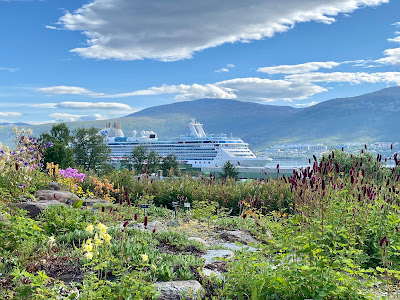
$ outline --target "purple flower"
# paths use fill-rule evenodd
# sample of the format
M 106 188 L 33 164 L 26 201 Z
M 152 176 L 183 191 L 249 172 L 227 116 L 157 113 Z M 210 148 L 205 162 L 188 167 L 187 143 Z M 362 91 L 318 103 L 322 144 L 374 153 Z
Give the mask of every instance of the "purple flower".
M 54 144 L 50 142 L 47 142 L 45 145 L 45 147 L 52 147 Z

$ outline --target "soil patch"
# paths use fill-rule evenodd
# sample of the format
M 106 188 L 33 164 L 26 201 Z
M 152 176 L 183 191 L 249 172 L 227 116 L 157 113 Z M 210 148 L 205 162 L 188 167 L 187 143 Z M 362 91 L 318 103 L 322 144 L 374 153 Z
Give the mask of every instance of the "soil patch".
M 184 249 L 180 249 L 178 246 L 169 244 L 161 243 L 155 247 L 162 253 L 175 254 L 191 254 L 197 257 L 202 257 L 200 256 L 206 252 L 204 251 L 199 249 L 192 245 L 190 246 L 185 247 Z
M 72 282 L 81 282 L 83 278 L 83 273 L 79 266 L 78 258 L 73 258 L 66 256 L 48 255 L 50 256 L 44 256 L 27 265 L 26 270 L 31 273 L 35 273 L 38 271 L 45 271 L 48 276 L 62 281 L 66 284 Z

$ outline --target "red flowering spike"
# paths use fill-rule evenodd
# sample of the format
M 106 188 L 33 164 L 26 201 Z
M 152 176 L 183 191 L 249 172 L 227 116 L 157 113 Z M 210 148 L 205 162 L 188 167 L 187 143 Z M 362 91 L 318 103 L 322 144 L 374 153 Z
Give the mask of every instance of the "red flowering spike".
M 53 198 L 56 199 L 56 194 L 53 194 Z
M 105 207 L 103 205 L 101 210 L 104 214 L 105 210 Z
M 379 244 L 380 247 L 383 247 L 383 244 L 387 238 L 386 237 L 385 235 L 380 241 Z
M 156 228 L 154 227 L 152 231 L 153 235 L 156 231 Z
M 134 215 L 134 220 L 137 221 L 138 219 L 138 214 L 136 212 Z
M 125 228 L 128 224 L 130 222 L 126 221 L 123 223 L 123 227 Z
M 109 209 L 110 213 L 113 212 L 113 207 L 110 207 L 110 211 Z
M 149 217 L 145 216 L 144 221 L 144 227 L 147 228 L 148 222 L 148 218 Z

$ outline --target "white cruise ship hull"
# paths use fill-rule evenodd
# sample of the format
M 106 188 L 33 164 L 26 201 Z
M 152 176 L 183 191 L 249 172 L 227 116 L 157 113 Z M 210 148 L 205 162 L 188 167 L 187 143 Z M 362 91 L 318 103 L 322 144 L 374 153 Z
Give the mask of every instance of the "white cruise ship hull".
M 201 124 L 193 121 L 187 125 L 191 131 L 191 135 L 168 140 L 159 140 L 154 132 L 142 131 L 141 136 L 136 138 L 136 131 L 133 131 L 133 137 L 124 137 L 119 125 L 115 123 L 112 129 L 111 124 L 107 124 L 107 127 L 100 132 L 105 138 L 105 143 L 111 148 L 111 160 L 116 163 L 129 159 L 135 147 L 140 145 L 146 147 L 150 151 L 154 151 L 163 158 L 169 154 L 175 154 L 179 162 L 185 164 L 200 168 L 208 167 L 217 168 L 222 167 L 228 160 L 237 168 L 246 168 L 251 167 L 264 168 L 271 159 L 260 157 L 256 157 L 245 142 L 239 138 L 229 137 L 225 135 L 206 135 Z

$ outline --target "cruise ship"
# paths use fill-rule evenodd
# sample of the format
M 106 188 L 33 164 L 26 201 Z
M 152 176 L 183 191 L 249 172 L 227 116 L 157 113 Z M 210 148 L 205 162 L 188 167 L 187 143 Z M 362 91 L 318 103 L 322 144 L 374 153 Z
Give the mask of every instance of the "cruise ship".
M 107 123 L 105 128 L 99 132 L 104 138 L 105 143 L 111 148 L 111 159 L 114 164 L 118 163 L 129 158 L 134 148 L 139 145 L 146 146 L 149 151 L 153 150 L 162 157 L 164 157 L 171 153 L 175 154 L 180 164 L 187 164 L 197 168 L 221 168 L 228 160 L 237 167 L 254 168 L 264 168 L 271 158 L 256 157 L 252 151 L 248 148 L 248 144 L 239 138 L 229 137 L 225 134 L 206 134 L 202 125 L 193 118 L 186 128 L 190 128 L 190 134 L 171 139 L 158 139 L 157 134 L 152 131 L 141 131 L 139 136 L 134 129 L 131 137 L 125 137 L 119 123 Z

